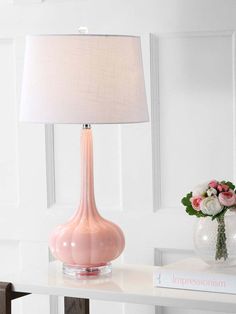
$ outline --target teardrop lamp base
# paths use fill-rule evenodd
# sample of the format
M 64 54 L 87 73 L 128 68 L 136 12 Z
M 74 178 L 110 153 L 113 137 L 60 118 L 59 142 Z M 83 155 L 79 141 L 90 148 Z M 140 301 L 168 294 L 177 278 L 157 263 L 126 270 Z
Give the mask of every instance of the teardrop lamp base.
M 112 267 L 111 263 L 107 263 L 107 264 L 101 266 L 97 266 L 87 267 L 83 266 L 71 265 L 63 264 L 63 273 L 67 276 L 72 277 L 70 278 L 85 279 L 94 278 L 107 276 L 111 275 L 112 271 Z

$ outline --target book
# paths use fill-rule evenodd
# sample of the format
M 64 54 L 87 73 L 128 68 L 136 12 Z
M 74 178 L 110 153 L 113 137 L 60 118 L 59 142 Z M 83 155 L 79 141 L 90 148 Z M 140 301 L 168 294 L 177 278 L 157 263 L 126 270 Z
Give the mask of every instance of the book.
M 232 267 L 217 268 L 208 265 L 201 260 L 197 258 L 190 258 L 171 264 L 163 266 L 157 267 L 153 275 L 153 283 L 155 287 L 173 288 L 178 289 L 193 290 L 225 293 L 236 294 L 236 266 Z

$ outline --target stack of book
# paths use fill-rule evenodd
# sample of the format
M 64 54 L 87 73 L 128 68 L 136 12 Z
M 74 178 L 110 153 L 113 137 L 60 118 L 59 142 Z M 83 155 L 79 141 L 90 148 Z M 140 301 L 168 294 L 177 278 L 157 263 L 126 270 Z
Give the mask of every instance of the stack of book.
M 236 294 L 236 267 L 220 268 L 213 267 L 206 264 L 198 258 L 190 258 L 175 263 L 160 267 L 157 267 L 154 273 L 153 278 L 153 282 L 155 287 L 160 287 L 180 289 L 195 290 L 216 292 Z

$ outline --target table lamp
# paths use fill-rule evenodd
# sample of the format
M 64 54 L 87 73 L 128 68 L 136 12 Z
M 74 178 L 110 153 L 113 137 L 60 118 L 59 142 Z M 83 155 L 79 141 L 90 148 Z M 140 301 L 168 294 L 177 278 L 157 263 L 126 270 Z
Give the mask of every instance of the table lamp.
M 117 258 L 123 251 L 125 244 L 123 232 L 117 225 L 101 217 L 96 207 L 94 193 L 92 132 L 90 124 L 133 123 L 148 121 L 148 112 L 146 98 L 141 49 L 140 38 L 133 36 L 77 34 L 79 35 L 50 35 L 28 36 L 26 40 L 26 46 L 23 79 L 20 115 L 20 120 L 29 122 L 50 124 L 59 123 L 77 123 L 83 125 L 81 132 L 81 199 L 78 209 L 74 215 L 67 223 L 60 225 L 52 232 L 49 242 L 50 249 L 54 257 L 63 262 L 63 271 L 66 275 L 77 278 L 109 274 L 111 270 L 111 261 Z

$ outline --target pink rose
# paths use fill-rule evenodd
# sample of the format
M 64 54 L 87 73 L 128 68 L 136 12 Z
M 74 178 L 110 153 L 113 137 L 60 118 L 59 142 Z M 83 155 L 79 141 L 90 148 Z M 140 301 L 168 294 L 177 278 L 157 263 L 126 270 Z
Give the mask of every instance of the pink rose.
M 223 190 L 223 188 L 221 184 L 218 184 L 217 186 L 217 190 L 220 192 L 224 191 Z
M 200 204 L 203 198 L 200 196 L 195 196 L 190 199 L 192 206 L 196 211 L 200 211 Z
M 236 202 L 236 196 L 234 192 L 234 191 L 231 190 L 227 192 L 223 192 L 219 194 L 218 199 L 219 197 L 219 201 L 223 206 L 227 206 L 228 207 L 234 205 Z
M 218 182 L 216 180 L 212 180 L 211 182 L 210 180 L 209 186 L 212 188 L 216 189 L 218 185 Z

